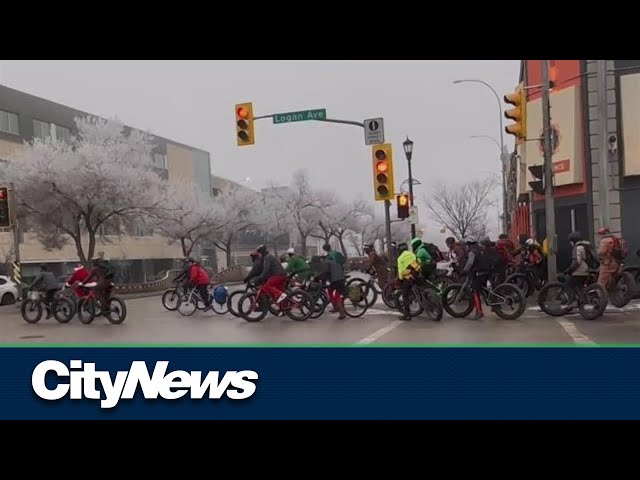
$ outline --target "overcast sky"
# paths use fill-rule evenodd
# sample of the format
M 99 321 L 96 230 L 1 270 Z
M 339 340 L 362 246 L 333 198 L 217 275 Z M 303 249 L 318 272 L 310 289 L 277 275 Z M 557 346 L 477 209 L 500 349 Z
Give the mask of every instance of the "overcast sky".
M 286 185 L 294 169 L 305 168 L 316 186 L 336 190 L 346 197 L 373 199 L 370 147 L 365 147 L 363 131 L 359 127 L 314 122 L 274 125 L 269 118 L 256 122 L 256 146 L 239 148 L 235 145 L 234 104 L 253 101 L 255 115 L 320 108 L 326 108 L 328 117 L 360 121 L 374 117 L 384 117 L 386 142 L 393 143 L 396 187 L 408 176 L 401 143 L 407 135 L 414 141 L 413 174 L 423 185 L 416 187 L 416 197 L 421 199 L 435 181 L 458 182 L 499 173 L 498 147 L 489 139 L 468 139 L 473 135 L 488 135 L 499 141 L 500 129 L 497 100 L 489 89 L 478 83 L 452 84 L 455 79 L 481 79 L 492 85 L 500 96 L 512 90 L 518 81 L 520 60 L 465 61 L 108 61 L 0 61 L 0 82 L 10 87 L 104 117 L 116 116 L 128 125 L 211 152 L 212 173 L 238 181 L 249 177 L 253 188 L 260 188 L 272 181 Z M 420 221 L 427 221 L 424 209 L 420 213 Z M 510 151 L 514 142 L 505 134 Z

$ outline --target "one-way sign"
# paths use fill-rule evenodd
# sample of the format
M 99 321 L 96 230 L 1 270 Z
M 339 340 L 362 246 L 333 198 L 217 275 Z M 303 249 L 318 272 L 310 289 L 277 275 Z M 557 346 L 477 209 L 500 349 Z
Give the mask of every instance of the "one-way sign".
M 383 118 L 375 118 L 369 119 L 363 121 L 365 128 L 365 145 L 376 145 L 385 143 L 384 136 L 384 131 Z

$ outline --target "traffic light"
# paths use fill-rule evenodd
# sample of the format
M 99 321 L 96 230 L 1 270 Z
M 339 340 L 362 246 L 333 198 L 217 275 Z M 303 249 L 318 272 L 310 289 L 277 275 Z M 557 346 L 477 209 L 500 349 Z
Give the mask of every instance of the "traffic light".
M 242 146 L 255 145 L 254 122 L 254 115 L 251 101 L 246 103 L 238 104 L 235 106 L 235 110 L 237 134 L 237 145 Z
M 11 226 L 11 223 L 9 207 L 8 188 L 4 187 L 0 187 L 0 228 L 7 228 Z
M 409 194 L 401 194 L 397 196 L 397 215 L 398 219 L 405 219 L 410 216 L 409 207 Z
M 528 182 L 531 187 L 532 191 L 540 195 L 543 195 L 545 191 L 544 176 L 544 169 L 543 165 L 532 166 L 528 167 L 529 170 L 533 177 L 537 179 L 537 181 Z
M 381 144 L 372 146 L 374 184 L 375 201 L 393 200 L 395 194 L 394 187 L 393 169 L 392 144 Z
M 505 133 L 516 136 L 516 142 L 520 143 L 526 139 L 526 93 L 522 81 L 511 94 L 504 95 L 504 102 L 515 107 L 505 111 L 504 114 L 505 118 L 516 122 L 505 127 Z

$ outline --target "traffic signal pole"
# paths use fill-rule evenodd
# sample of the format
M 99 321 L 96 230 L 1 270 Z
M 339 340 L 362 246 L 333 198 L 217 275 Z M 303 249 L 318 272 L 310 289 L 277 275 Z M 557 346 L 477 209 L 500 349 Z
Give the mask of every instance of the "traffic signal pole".
M 547 258 L 547 277 L 549 281 L 554 281 L 557 277 L 557 262 L 556 258 L 557 246 L 557 242 L 555 226 L 555 211 L 554 196 L 552 150 L 552 137 L 550 103 L 549 60 L 542 60 L 542 103 L 543 125 L 544 174 L 545 184 L 545 206 L 546 236 L 549 247 Z
M 390 243 L 391 245 L 391 218 L 390 211 L 391 203 L 388 199 L 384 201 L 385 219 L 385 226 L 386 248 L 389 258 L 391 254 Z M 338 119 L 317 118 L 312 120 L 315 121 L 351 125 L 360 127 L 365 130 L 364 123 L 355 121 Z M 253 120 L 257 120 L 269 118 L 273 118 L 276 114 L 268 114 L 270 115 L 255 116 Z

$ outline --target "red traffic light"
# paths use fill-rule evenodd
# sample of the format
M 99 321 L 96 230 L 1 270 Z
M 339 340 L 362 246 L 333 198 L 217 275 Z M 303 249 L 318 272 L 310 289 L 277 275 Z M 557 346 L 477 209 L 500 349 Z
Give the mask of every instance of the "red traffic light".
M 241 118 L 245 119 L 249 117 L 249 112 L 244 107 L 240 107 L 237 111 L 237 115 Z

